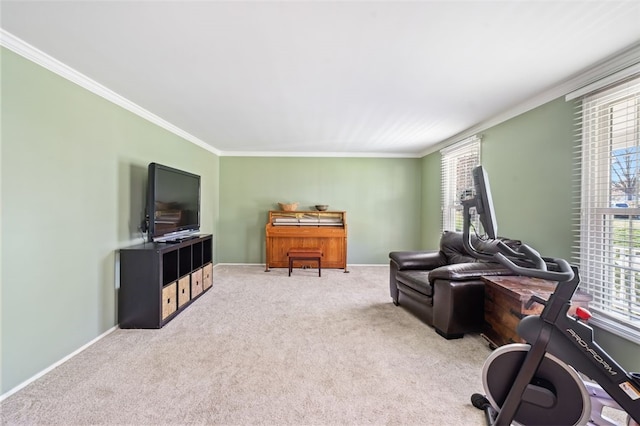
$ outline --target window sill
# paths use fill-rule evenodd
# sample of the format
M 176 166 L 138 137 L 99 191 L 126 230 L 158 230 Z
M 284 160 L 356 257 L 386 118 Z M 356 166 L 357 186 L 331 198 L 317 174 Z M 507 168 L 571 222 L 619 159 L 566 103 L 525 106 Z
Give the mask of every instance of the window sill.
M 634 343 L 640 345 L 640 328 L 632 325 L 622 323 L 620 320 L 617 320 L 602 312 L 596 312 L 593 317 L 589 320 L 589 324 L 611 333 L 624 339 Z

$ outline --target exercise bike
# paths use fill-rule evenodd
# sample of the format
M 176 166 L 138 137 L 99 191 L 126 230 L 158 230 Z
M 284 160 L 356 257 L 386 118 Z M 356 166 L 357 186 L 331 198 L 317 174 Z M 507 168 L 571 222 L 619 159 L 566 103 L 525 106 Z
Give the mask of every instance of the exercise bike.
M 617 423 L 603 415 L 602 410 L 606 406 L 626 412 L 626 425 L 640 425 L 640 373 L 628 373 L 594 341 L 593 330 L 587 323 L 590 317 L 588 310 L 577 308 L 575 317 L 567 315 L 571 300 L 580 282 L 578 270 L 563 259 L 543 257 L 524 243 L 516 251 L 496 239 L 496 225 L 487 173 L 480 166 L 473 170 L 476 197 L 463 201 L 465 226 L 464 242 L 467 249 L 480 259 L 496 260 L 516 274 L 558 282 L 555 292 L 546 301 L 535 295 L 527 304 L 539 303 L 545 305 L 542 314 L 523 317 L 517 328 L 518 333 L 528 344 L 508 344 L 493 351 L 483 365 L 482 379 L 485 395 L 475 394 L 470 398 L 473 405 L 485 411 L 485 419 L 489 425 L 509 425 L 514 422 L 524 425 L 613 425 Z M 474 248 L 469 236 L 470 208 L 475 208 L 494 249 L 491 253 Z

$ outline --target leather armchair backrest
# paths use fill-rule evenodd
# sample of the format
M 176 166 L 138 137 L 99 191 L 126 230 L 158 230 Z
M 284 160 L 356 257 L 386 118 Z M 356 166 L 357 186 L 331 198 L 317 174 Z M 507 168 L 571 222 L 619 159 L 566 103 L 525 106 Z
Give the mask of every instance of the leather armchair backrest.
M 444 231 L 440 241 L 440 250 L 446 258 L 449 264 L 477 262 L 479 260 L 469 255 L 469 254 L 465 249 L 463 243 L 463 234 L 458 232 Z M 476 238 L 474 235 L 472 239 Z
M 448 264 L 463 263 L 478 262 L 479 260 L 468 253 L 463 244 L 463 234 L 460 232 L 444 231 L 440 241 L 440 250 L 446 258 Z M 493 240 L 487 241 L 480 240 L 477 236 L 471 234 L 471 244 L 478 250 L 485 253 L 493 253 L 497 252 L 496 241 Z M 500 240 L 508 246 L 515 250 L 520 245 L 520 241 L 499 237 Z

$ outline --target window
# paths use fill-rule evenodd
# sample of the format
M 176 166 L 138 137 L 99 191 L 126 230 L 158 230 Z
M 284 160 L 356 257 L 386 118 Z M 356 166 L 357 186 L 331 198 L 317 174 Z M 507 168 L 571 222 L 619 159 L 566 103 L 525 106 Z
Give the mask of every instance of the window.
M 480 164 L 480 139 L 476 135 L 441 150 L 442 196 L 442 207 L 443 211 L 442 230 L 463 231 L 463 208 L 460 200 L 470 197 L 473 186 L 472 169 Z M 472 222 L 479 230 L 479 220 L 474 210 L 472 214 Z
M 580 102 L 579 138 L 578 161 L 581 179 L 579 250 L 577 255 L 582 282 L 580 286 L 594 297 L 591 306 L 611 329 L 638 341 L 640 328 L 640 77 L 636 76 L 616 86 L 587 95 Z

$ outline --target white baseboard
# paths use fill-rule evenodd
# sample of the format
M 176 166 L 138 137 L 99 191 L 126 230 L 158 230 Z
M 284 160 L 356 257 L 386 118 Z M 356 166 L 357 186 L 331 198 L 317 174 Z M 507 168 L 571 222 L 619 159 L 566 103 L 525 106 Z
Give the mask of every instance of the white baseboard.
M 264 266 L 264 263 L 216 263 L 214 266 L 214 268 L 220 266 L 232 265 L 235 266 L 257 266 L 261 265 Z
M 387 263 L 382 263 L 380 264 L 347 264 L 348 267 L 386 267 L 390 265 Z
M 119 328 L 117 325 L 116 325 L 76 350 L 62 359 L 45 369 L 23 382 L 0 396 L 0 402 L 17 392 L 38 379 L 83 351 L 98 341 Z
M 262 263 L 218 263 L 214 265 L 214 268 L 218 266 L 224 265 L 231 266 L 263 266 L 266 264 Z M 380 264 L 347 264 L 347 267 L 360 266 L 388 266 L 388 263 L 384 263 Z M 327 268 L 330 269 L 336 269 L 334 268 Z

